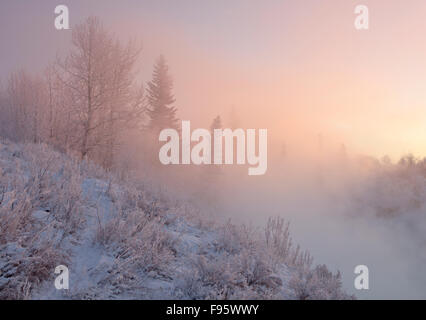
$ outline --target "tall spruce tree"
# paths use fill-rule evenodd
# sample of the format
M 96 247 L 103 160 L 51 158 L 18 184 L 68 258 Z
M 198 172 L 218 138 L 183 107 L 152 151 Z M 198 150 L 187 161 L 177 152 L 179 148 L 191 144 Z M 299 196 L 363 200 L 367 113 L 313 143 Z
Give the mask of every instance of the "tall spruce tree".
M 163 55 L 161 55 L 156 62 L 153 73 L 153 79 L 148 84 L 147 90 L 149 107 L 147 111 L 150 121 L 147 128 L 155 134 L 159 133 L 162 129 L 169 128 L 178 129 L 178 120 L 176 117 L 176 113 L 177 109 L 175 107 L 171 106 L 175 101 L 172 91 L 173 85 L 172 79 L 169 73 L 169 69 L 166 61 Z

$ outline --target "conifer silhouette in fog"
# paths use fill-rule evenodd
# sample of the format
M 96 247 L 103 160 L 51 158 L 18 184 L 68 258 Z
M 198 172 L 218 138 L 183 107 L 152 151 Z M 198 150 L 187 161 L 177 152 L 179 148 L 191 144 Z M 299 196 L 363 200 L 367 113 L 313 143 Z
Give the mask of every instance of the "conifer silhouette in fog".
M 216 116 L 218 117 L 214 118 L 210 128 L 212 133 L 213 133 L 215 129 L 222 129 L 222 123 L 221 118 L 220 116 Z
M 147 128 L 155 135 L 159 133 L 162 129 L 169 128 L 178 129 L 176 114 L 177 109 L 171 105 L 175 102 L 175 101 L 172 91 L 173 85 L 173 81 L 170 75 L 167 63 L 163 55 L 160 55 L 154 67 L 153 76 L 152 80 L 148 84 L 147 92 L 148 94 L 147 98 L 149 105 L 147 112 L 150 120 Z

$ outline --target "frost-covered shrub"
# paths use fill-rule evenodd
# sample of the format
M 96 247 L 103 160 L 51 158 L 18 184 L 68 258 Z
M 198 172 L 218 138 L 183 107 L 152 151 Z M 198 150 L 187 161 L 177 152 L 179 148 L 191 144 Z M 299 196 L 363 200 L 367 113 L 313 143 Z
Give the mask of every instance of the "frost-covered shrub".
M 54 269 L 57 265 L 65 263 L 68 259 L 65 253 L 58 249 L 56 246 L 52 247 L 51 241 L 42 241 L 42 242 L 25 248 L 16 243 L 10 243 L 0 246 L 0 299 L 26 299 L 30 298 L 31 291 L 39 285 L 45 280 L 50 278 Z
M 218 255 L 200 255 L 193 259 L 189 273 L 186 270 L 179 275 L 179 280 L 176 284 L 176 295 L 178 298 L 191 299 L 274 299 L 280 298 L 279 293 L 283 283 L 281 279 L 273 274 L 266 263 L 258 252 L 250 252 L 246 249 L 235 255 L 225 253 Z
M 218 230 L 219 235 L 220 235 L 216 242 L 216 250 L 219 252 L 223 251 L 230 254 L 234 254 L 240 251 L 242 247 L 242 240 L 240 237 L 240 233 L 236 226 L 232 224 L 228 221 L 227 223 Z
M 208 295 L 204 298 L 212 298 L 222 296 L 225 300 L 228 296 L 231 288 L 235 285 L 237 285 L 238 280 L 232 267 L 229 260 L 228 260 L 223 256 L 219 256 L 215 261 L 207 260 L 205 256 L 200 256 L 193 262 L 195 267 L 196 273 L 199 278 L 199 280 L 203 285 L 205 287 L 209 288 Z
M 50 219 L 53 219 L 62 225 L 66 233 L 75 231 L 79 226 L 81 222 L 81 188 L 82 178 L 79 171 L 79 167 L 77 162 L 60 153 L 53 151 L 45 145 L 34 145 L 30 144 L 23 147 L 23 159 L 25 159 L 26 168 L 24 170 L 24 174 L 29 179 L 26 181 L 25 188 L 31 198 L 33 209 L 40 209 L 48 213 Z
M 293 243 L 289 229 L 290 224 L 280 217 L 275 217 L 273 218 L 269 218 L 265 230 L 265 236 L 266 246 L 269 251 L 272 266 L 275 268 L 280 264 L 284 263 L 289 266 L 296 266 L 300 268 L 310 267 L 313 260 L 308 251 L 301 251 L 300 246 L 293 247 Z
M 146 273 L 153 271 L 160 272 L 167 270 L 169 263 L 173 256 L 174 240 L 163 229 L 162 225 L 155 221 L 151 221 L 143 226 L 135 229 L 130 233 L 131 237 L 127 239 L 120 253 L 121 258 L 134 265 L 140 270 Z
M 338 271 L 335 275 L 329 271 L 325 265 L 319 265 L 312 270 L 305 268 L 298 269 L 293 275 L 293 276 L 289 282 L 289 286 L 292 291 L 293 298 L 301 300 L 335 300 L 352 299 L 355 297 L 345 294 L 341 288 L 341 275 Z
M 265 230 L 265 234 L 266 242 L 267 246 L 273 250 L 275 254 L 285 260 L 289 254 L 292 247 L 292 240 L 290 236 L 289 227 L 289 222 L 285 223 L 284 219 L 279 217 L 274 218 L 269 218 Z
M 43 145 L 2 145 L 2 157 L 3 169 L 0 178 L 0 299 L 15 299 L 28 298 L 32 290 L 51 276 L 55 266 L 67 261 L 67 254 L 59 248 L 61 241 L 79 227 L 81 219 L 80 204 L 80 179 L 76 165 L 70 161 L 63 161 L 64 156 L 55 152 Z
M 259 285 L 263 285 L 269 287 L 274 287 L 282 285 L 279 280 L 275 283 L 271 280 L 272 268 L 268 265 L 268 261 L 265 259 L 265 255 L 264 255 L 259 251 L 248 250 L 246 249 L 239 254 L 236 262 L 238 263 L 239 272 L 243 277 L 248 286 Z
M 269 254 L 260 236 L 258 230 L 244 226 L 235 226 L 228 221 L 224 226 L 215 228 L 219 236 L 210 248 L 201 248 L 198 256 L 192 259 L 190 277 L 186 277 L 184 273 L 176 288 L 177 292 L 183 293 L 184 297 L 188 299 L 266 299 L 277 298 L 284 282 L 274 274 L 273 269 L 270 263 Z
M 138 195 L 136 189 L 127 187 L 114 194 L 114 217 L 105 222 L 98 218 L 98 228 L 95 237 L 95 241 L 107 247 L 111 247 L 117 249 L 119 259 L 123 261 L 119 262 L 128 269 L 137 268 L 139 272 L 148 273 L 153 271 L 161 273 L 168 268 L 168 265 L 174 254 L 175 239 L 170 236 L 165 227 L 164 218 L 153 213 L 143 197 Z
M 200 280 L 200 276 L 197 270 L 193 269 L 184 269 L 179 275 L 175 283 L 175 290 L 174 294 L 176 298 L 180 299 L 193 300 L 201 300 L 206 298 L 209 294 L 209 290 Z

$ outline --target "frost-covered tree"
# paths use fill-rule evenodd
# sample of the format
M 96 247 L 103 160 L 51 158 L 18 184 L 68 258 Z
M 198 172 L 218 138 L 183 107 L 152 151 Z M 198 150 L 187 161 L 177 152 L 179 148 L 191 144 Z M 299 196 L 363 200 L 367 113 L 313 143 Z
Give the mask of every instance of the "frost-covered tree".
M 36 76 L 33 76 L 22 70 L 14 73 L 10 76 L 7 91 L 8 117 L 10 133 L 7 135 L 14 140 L 30 142 L 39 142 L 42 138 L 42 118 L 45 103 L 44 86 L 43 80 Z
M 89 155 L 93 158 L 101 159 L 105 166 L 111 165 L 114 147 L 117 142 L 119 132 L 130 122 L 138 118 L 143 110 L 143 102 L 141 91 L 134 88 L 134 68 L 139 52 L 131 42 L 125 47 L 106 31 L 100 21 L 95 17 L 90 17 L 83 23 L 73 28 L 72 42 L 73 48 L 70 54 L 62 61 L 57 61 L 57 73 L 69 98 L 69 108 L 73 109 L 72 120 L 75 126 L 74 137 L 74 148 L 78 150 L 83 158 Z
M 72 119 L 72 108 L 70 107 L 72 103 L 69 96 L 66 91 L 65 87 L 56 73 L 57 71 L 54 64 L 50 64 L 45 70 L 43 74 L 43 79 L 45 83 L 45 104 L 44 125 L 43 129 L 44 137 L 44 142 L 54 145 L 61 150 L 65 150 L 69 147 L 70 137 L 74 134 L 75 130 L 71 121 Z

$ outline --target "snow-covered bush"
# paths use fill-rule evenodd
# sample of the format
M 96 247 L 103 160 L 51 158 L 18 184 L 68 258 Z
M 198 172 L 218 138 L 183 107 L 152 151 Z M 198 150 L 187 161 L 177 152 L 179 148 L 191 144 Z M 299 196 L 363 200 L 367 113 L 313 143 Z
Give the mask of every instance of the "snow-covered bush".
M 67 255 L 60 247 L 61 241 L 68 235 L 76 231 L 81 221 L 81 214 L 79 210 L 80 196 L 80 187 L 77 166 L 71 162 L 62 163 L 63 156 L 42 145 L 37 146 L 33 145 L 16 146 L 3 143 L 1 148 L 2 158 L 2 172 L 0 179 L 0 298 L 5 299 L 28 298 L 32 289 L 48 278 L 56 266 L 67 261 Z
M 271 218 L 264 232 L 265 238 L 261 237 L 259 230 L 242 226 L 235 226 L 229 222 L 216 229 L 220 236 L 211 247 L 201 249 L 199 254 L 192 260 L 190 272 L 185 271 L 181 273 L 180 280 L 176 286 L 176 293 L 177 297 L 189 299 L 281 299 L 285 298 L 294 299 L 302 299 L 306 298 L 315 299 L 348 298 L 341 289 L 340 275 L 333 276 L 323 265 L 311 270 L 312 259 L 308 252 L 300 253 L 299 246 L 293 248 L 288 225 L 282 218 Z
M 329 271 L 325 265 L 319 265 L 312 270 L 305 268 L 298 269 L 293 275 L 289 282 L 289 286 L 292 291 L 293 298 L 300 300 L 339 300 L 354 299 L 354 297 L 346 294 L 341 288 L 341 275 L 338 271 L 335 275 Z

